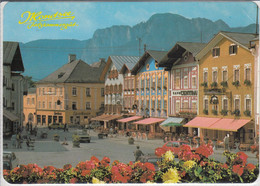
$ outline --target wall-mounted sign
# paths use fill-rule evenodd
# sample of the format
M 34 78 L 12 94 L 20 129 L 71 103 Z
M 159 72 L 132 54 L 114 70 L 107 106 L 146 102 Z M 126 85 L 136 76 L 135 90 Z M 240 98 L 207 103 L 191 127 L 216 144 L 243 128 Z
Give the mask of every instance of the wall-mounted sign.
M 197 91 L 172 91 L 172 95 L 175 96 L 179 95 L 178 96 L 180 95 L 183 96 L 191 95 L 195 96 L 193 95 L 197 95 Z

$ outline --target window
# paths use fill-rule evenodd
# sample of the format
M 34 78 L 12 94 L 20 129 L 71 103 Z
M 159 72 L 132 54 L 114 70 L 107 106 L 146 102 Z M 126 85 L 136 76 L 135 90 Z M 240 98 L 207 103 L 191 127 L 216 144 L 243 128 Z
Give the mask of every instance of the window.
M 77 89 L 78 88 L 74 87 L 72 89 L 72 95 L 75 96 L 77 95 Z
M 213 71 L 212 77 L 213 76 L 212 78 L 213 82 L 217 82 L 217 71 Z
M 32 103 L 34 106 L 35 102 L 35 98 L 32 98 Z
M 206 71 L 204 72 L 203 73 L 203 78 L 204 82 L 208 82 L 208 72 Z
M 178 101 L 176 101 L 176 103 L 175 107 L 176 113 L 179 113 L 180 111 L 180 102 Z
M 49 102 L 49 109 L 53 108 L 52 107 L 52 102 Z
M 251 78 L 251 69 L 250 68 L 246 68 L 245 71 L 245 80 L 249 80 L 250 82 Z
M 101 96 L 104 97 L 104 88 L 101 88 Z
M 197 87 L 196 84 L 197 86 L 196 76 L 193 76 L 192 79 L 192 88 L 196 88 Z
M 57 89 L 58 88 L 54 88 L 54 95 L 56 95 Z
M 222 109 L 226 111 L 228 110 L 228 99 L 223 99 L 223 105 Z
M 239 81 L 239 69 L 235 69 L 237 70 L 234 70 L 234 81 Z
M 148 78 L 146 84 L 146 88 L 150 88 L 150 78 Z
M 227 74 L 227 71 L 225 69 L 222 73 L 222 79 L 225 83 L 228 79 Z
M 27 98 L 27 105 L 31 104 L 30 103 L 30 98 Z
M 149 100 L 150 99 L 146 100 L 146 108 L 150 109 L 149 108 Z
M 192 112 L 197 112 L 197 101 L 192 101 Z
M 45 95 L 45 88 L 42 88 L 42 95 Z
M 189 111 L 189 105 L 188 101 L 184 101 L 186 102 L 183 102 L 182 107 L 182 111 Z
M 90 104 L 90 102 L 86 102 L 86 110 L 90 110 L 91 109 Z
M 158 89 L 161 89 L 161 84 L 162 80 L 161 77 L 158 77 L 158 83 L 157 81 L 158 84 L 157 85 Z
M 52 88 L 49 88 L 49 91 L 47 92 L 52 93 Z
M 90 88 L 86 88 L 86 96 L 89 97 L 90 97 Z
M 184 76 L 184 88 L 188 88 L 188 76 Z
M 251 111 L 251 99 L 246 99 L 246 107 L 245 105 L 246 110 Z
M 158 100 L 158 102 L 157 109 L 161 109 L 161 100 Z
M 167 110 L 167 100 L 164 100 L 164 110 Z
M 54 109 L 57 109 L 57 102 L 54 102 Z
M 38 104 L 38 108 L 41 108 L 41 102 L 39 100 Z
M 45 101 L 43 101 L 42 104 L 42 108 L 45 108 Z
M 208 104 L 209 106 L 208 102 L 209 103 L 208 99 L 204 99 L 204 109 L 207 110 L 208 110 Z
M 70 116 L 70 123 L 73 123 L 73 116 Z
M 175 86 L 175 88 L 180 88 L 180 73 L 176 73 L 175 80 L 174 78 L 175 82 L 174 80 Z
M 59 88 L 59 94 L 62 95 L 62 88 Z
M 152 109 L 155 109 L 155 100 L 152 100 Z
M 104 102 L 101 102 L 101 108 L 104 108 Z
M 150 66 L 148 63 L 146 66 L 146 70 L 149 70 Z
M 39 97 L 41 94 L 41 88 L 39 88 L 38 91 L 39 93 Z
M 77 103 L 76 102 L 72 102 L 72 110 L 77 110 Z
M 229 54 L 236 54 L 237 52 L 237 45 L 233 45 L 229 46 Z
M 235 99 L 235 103 L 234 104 L 235 110 L 240 110 L 240 99 Z
M 155 61 L 155 68 L 158 69 L 159 65 L 158 66 L 158 61 Z
M 220 48 L 213 48 L 212 52 L 212 56 L 215 57 L 220 56 Z

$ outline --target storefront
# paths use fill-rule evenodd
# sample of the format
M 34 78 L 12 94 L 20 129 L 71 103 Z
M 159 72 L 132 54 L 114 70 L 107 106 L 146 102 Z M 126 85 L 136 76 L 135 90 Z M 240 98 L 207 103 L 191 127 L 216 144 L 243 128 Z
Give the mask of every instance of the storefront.
M 64 124 L 65 122 L 65 112 L 49 111 L 37 111 L 36 119 L 37 121 L 37 125 L 43 126 L 47 126 L 53 123 L 59 123 Z

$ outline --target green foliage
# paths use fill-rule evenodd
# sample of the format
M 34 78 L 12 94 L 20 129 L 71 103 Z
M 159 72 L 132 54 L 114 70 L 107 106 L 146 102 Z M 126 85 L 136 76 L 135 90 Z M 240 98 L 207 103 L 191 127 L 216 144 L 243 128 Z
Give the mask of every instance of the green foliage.
M 209 86 L 208 85 L 207 82 L 203 82 L 202 84 L 201 82 L 201 86 L 204 86 L 205 88 Z
M 227 110 L 221 110 L 221 115 L 226 116 L 228 112 Z
M 222 81 L 220 84 L 224 87 L 228 87 L 227 81 Z
M 237 87 L 241 84 L 240 83 L 237 79 L 237 81 L 232 82 L 232 86 L 233 85 Z

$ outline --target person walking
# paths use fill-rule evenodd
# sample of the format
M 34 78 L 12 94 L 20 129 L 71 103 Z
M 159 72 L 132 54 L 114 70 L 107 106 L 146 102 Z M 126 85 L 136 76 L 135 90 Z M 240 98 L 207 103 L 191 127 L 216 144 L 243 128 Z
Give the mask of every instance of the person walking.
M 224 138 L 223 142 L 224 140 L 224 149 L 225 151 L 229 151 L 229 134 L 227 134 Z
M 17 146 L 18 150 L 20 148 L 22 148 L 21 143 L 22 143 L 21 134 L 19 132 L 16 137 L 17 139 Z
M 135 160 L 135 162 L 139 161 L 141 156 L 144 155 L 142 151 L 140 150 L 140 146 L 135 147 L 138 149 L 134 152 Z
M 67 123 L 65 123 L 64 126 L 64 133 L 67 129 Z

